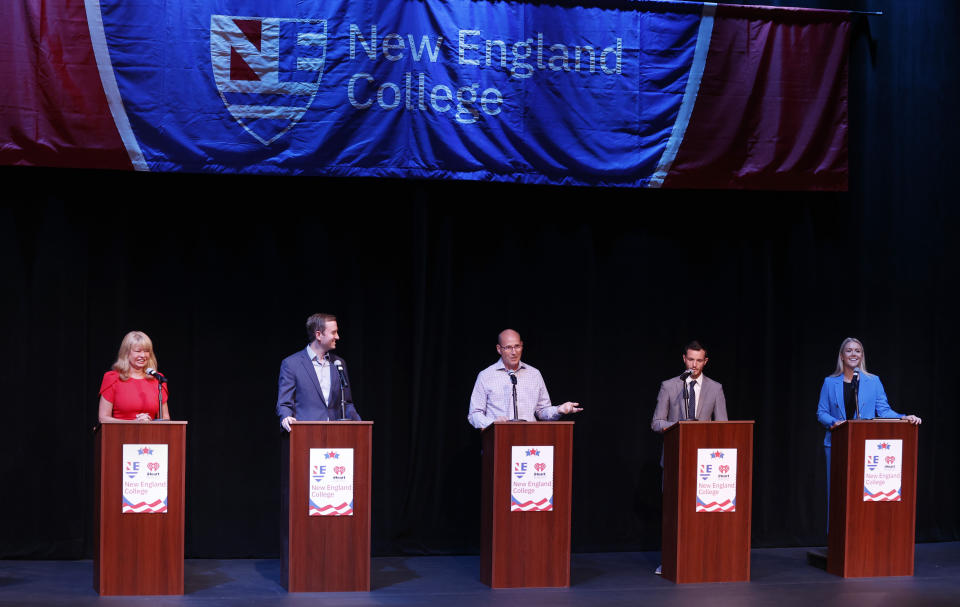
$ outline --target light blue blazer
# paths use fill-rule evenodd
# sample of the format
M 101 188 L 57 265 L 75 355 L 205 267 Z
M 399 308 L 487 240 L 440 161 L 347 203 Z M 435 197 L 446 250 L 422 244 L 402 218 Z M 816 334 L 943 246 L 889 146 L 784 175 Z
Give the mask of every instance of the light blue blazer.
M 860 419 L 889 418 L 900 418 L 904 416 L 892 410 L 889 404 L 882 384 L 878 376 L 861 372 L 858 398 Z M 831 433 L 829 429 L 836 421 L 847 419 L 843 399 L 843 375 L 825 377 L 820 394 L 817 413 L 818 421 L 828 429 L 823 443 L 827 447 L 831 446 Z

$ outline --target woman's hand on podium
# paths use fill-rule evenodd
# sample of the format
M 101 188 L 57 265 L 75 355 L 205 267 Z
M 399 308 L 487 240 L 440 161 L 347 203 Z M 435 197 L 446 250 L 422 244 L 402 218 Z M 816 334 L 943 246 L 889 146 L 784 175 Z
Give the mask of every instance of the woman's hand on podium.
M 901 418 L 903 420 L 915 425 L 919 425 L 922 423 L 922 419 L 920 417 L 910 414 L 912 415 L 906 415 Z

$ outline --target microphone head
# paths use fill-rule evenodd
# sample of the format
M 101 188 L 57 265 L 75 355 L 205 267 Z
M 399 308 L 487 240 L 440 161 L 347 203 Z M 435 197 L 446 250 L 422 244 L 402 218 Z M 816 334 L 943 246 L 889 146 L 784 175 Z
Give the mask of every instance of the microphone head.
M 691 375 L 692 375 L 693 371 L 689 369 L 686 369 L 681 375 L 679 379 L 684 380 Z
M 342 366 L 342 361 L 338 360 L 334 360 L 334 365 L 337 367 L 338 371 L 342 371 L 343 365 Z
M 149 375 L 154 375 L 156 372 L 155 368 L 149 367 L 144 371 Z
M 517 385 L 517 377 L 515 372 L 514 371 L 510 371 L 508 372 L 509 374 L 510 380 L 513 385 Z

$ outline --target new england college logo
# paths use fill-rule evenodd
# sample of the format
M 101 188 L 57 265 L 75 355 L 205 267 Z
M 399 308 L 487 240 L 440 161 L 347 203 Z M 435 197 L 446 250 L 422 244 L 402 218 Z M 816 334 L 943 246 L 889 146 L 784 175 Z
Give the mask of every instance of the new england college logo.
M 298 123 L 311 105 L 317 93 L 324 68 L 327 38 L 327 23 L 324 19 L 265 18 L 212 15 L 210 29 L 211 59 L 215 83 L 221 98 L 234 120 L 261 144 L 268 146 L 286 133 Z
M 130 479 L 132 479 L 136 477 L 140 470 L 140 461 L 126 461 L 125 472 Z

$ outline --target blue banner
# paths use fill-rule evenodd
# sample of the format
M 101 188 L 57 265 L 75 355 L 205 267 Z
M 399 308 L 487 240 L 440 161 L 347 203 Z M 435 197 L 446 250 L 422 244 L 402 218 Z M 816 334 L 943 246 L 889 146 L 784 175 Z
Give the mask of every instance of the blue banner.
M 681 107 L 693 63 L 703 12 L 701 3 L 646 3 L 605 6 L 574 6 L 462 0 L 256 1 L 183 2 L 99 0 L 105 42 L 122 103 L 145 169 L 360 176 L 445 177 L 551 183 L 645 185 L 661 160 Z

